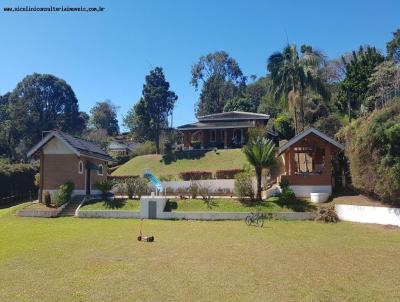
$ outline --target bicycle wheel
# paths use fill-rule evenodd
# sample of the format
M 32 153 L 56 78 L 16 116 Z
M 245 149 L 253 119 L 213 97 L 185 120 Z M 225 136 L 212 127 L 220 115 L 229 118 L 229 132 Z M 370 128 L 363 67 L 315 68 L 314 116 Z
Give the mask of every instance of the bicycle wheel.
M 256 223 L 257 226 L 259 227 L 263 227 L 264 221 L 264 219 L 262 218 L 257 218 Z
M 245 218 L 245 222 L 249 227 L 251 225 L 252 221 L 252 220 L 250 215 Z

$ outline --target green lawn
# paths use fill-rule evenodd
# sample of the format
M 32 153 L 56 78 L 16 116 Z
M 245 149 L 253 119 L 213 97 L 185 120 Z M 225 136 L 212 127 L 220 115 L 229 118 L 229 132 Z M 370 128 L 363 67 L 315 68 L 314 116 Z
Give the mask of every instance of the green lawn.
M 134 211 L 139 211 L 140 207 L 140 203 L 139 200 L 135 200 L 127 199 L 128 200 L 120 199 L 116 199 L 113 201 L 103 201 L 105 200 L 97 201 L 93 201 L 89 203 L 83 205 L 80 209 L 81 210 L 113 210 Z
M 400 230 L 376 226 L 351 223 L 325 224 L 313 222 L 295 222 L 275 221 L 269 222 L 262 228 L 248 227 L 241 221 L 170 221 L 146 220 L 143 225 L 143 232 L 156 236 L 155 243 L 145 243 L 136 241 L 141 221 L 132 219 L 24 218 L 12 216 L 13 210 L 0 210 L 0 276 L 0 301 L 397 301 L 400 294 L 397 284 L 400 277 Z
M 118 176 L 127 175 L 142 175 L 145 169 L 149 168 L 157 177 L 170 175 L 178 179 L 178 173 L 186 171 L 209 171 L 214 172 L 217 170 L 242 168 L 246 160 L 243 152 L 239 149 L 233 149 L 231 150 L 222 150 L 205 152 L 197 156 L 191 155 L 191 158 L 181 158 L 168 164 L 163 162 L 161 155 L 147 155 L 135 157 L 113 172 L 112 175 Z
M 213 199 L 208 205 L 203 199 L 170 200 L 170 206 L 172 211 L 201 211 L 224 212 L 255 212 L 259 211 L 270 212 L 291 212 L 292 210 L 287 208 L 283 208 L 271 201 L 258 203 L 250 206 L 242 203 L 234 199 L 229 199 L 217 198 Z

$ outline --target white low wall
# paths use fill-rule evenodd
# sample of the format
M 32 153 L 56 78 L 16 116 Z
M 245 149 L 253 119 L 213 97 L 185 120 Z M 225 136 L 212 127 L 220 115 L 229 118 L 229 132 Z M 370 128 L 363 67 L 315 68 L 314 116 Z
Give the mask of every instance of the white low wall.
M 82 218 L 140 218 L 140 213 L 138 212 L 128 211 L 108 210 L 80 210 L 76 212 L 76 216 Z
M 143 218 L 148 218 L 149 216 L 149 202 L 154 200 L 157 204 L 157 208 L 156 212 L 157 218 L 161 217 L 161 216 L 164 212 L 165 206 L 167 202 L 167 198 L 162 196 L 142 196 L 140 200 L 140 217 Z
M 332 193 L 332 186 L 328 185 L 323 185 L 320 186 L 316 185 L 311 186 L 303 185 L 290 185 L 290 187 L 293 191 L 295 193 L 296 197 L 303 197 L 310 198 L 310 193 L 328 193 L 330 197 Z
M 175 219 L 198 220 L 244 220 L 247 216 L 251 214 L 246 212 L 163 212 L 161 213 L 157 213 L 157 219 Z M 76 217 L 85 218 L 137 218 L 135 219 L 143 218 L 139 212 L 123 211 L 105 210 L 107 211 L 85 210 L 86 211 L 79 210 Z M 285 220 L 311 220 L 315 218 L 315 214 L 310 212 L 284 212 L 280 213 L 272 213 L 274 219 Z
M 205 185 L 211 189 L 215 193 L 234 193 L 234 185 L 235 179 L 210 179 L 208 180 L 196 180 L 195 182 L 201 185 Z M 190 186 L 191 181 L 186 181 L 180 180 L 182 181 L 161 181 L 163 188 L 171 189 L 175 191 L 178 189 L 187 188 Z M 255 191 L 256 189 L 256 179 L 257 178 L 253 177 L 253 185 Z M 265 182 L 264 177 L 261 182 L 263 183 Z
M 369 206 L 343 205 L 335 205 L 335 210 L 340 220 L 364 223 L 371 223 L 387 225 L 391 225 L 400 226 L 400 208 L 377 207 Z

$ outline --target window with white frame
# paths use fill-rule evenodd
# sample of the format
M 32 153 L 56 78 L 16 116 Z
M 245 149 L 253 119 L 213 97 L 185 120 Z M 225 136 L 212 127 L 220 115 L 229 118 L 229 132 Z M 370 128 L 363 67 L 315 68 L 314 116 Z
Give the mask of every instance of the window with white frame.
M 83 174 L 83 169 L 84 171 L 83 165 L 83 161 L 80 160 L 78 166 L 78 172 L 79 174 Z
M 103 175 L 103 166 L 101 163 L 98 167 L 97 174 L 101 176 Z

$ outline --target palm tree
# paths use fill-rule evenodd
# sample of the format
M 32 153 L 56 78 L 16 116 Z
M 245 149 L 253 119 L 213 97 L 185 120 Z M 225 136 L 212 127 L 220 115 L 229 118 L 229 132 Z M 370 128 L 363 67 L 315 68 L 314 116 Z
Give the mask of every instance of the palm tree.
M 324 96 L 328 93 L 327 92 L 318 73 L 321 66 L 324 61 L 324 55 L 320 52 L 312 49 L 312 47 L 303 45 L 301 48 L 301 55 L 299 55 L 296 45 L 287 45 L 282 52 L 277 52 L 268 57 L 267 68 L 271 75 L 276 96 L 283 94 L 288 95 L 289 107 L 293 109 L 295 124 L 295 130 L 296 134 L 304 129 L 304 104 L 303 100 L 304 92 L 307 87 L 311 88 Z M 299 111 L 300 117 L 296 116 Z
M 262 170 L 265 168 L 270 168 L 276 164 L 275 150 L 275 146 L 273 142 L 269 140 L 264 137 L 257 137 L 249 140 L 247 144 L 242 149 L 249 163 L 255 168 L 257 183 L 257 192 L 256 196 L 257 200 L 261 200 L 261 184 Z

